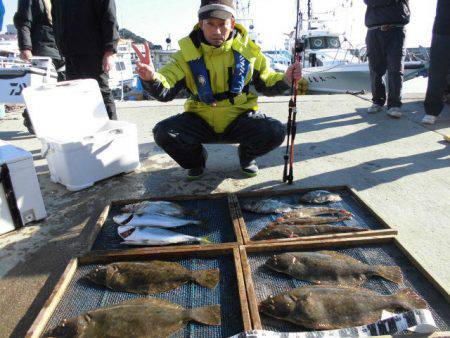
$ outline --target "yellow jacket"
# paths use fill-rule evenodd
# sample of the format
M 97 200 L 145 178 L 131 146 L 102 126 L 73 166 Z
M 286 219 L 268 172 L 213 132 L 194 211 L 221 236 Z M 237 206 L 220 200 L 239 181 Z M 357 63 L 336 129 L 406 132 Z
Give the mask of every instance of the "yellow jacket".
M 185 111 L 195 113 L 201 117 L 218 133 L 222 133 L 233 120 L 241 114 L 253 110 L 258 110 L 257 95 L 254 89 L 266 95 L 273 95 L 282 94 L 289 87 L 284 81 L 284 74 L 272 71 L 265 57 L 258 46 L 250 39 L 245 29 L 241 25 L 236 24 L 234 36 L 219 47 L 209 45 L 201 41 L 201 28 L 196 24 L 192 33 L 179 41 L 180 51 L 173 55 L 173 61 L 161 68 L 156 74 L 154 81 L 144 83 L 144 88 L 150 92 L 156 99 L 164 102 L 172 100 L 181 89 L 186 88 L 191 95 L 185 103 Z M 218 99 L 215 106 L 201 101 L 190 63 L 201 58 L 210 78 L 210 85 L 213 93 Z M 249 67 L 245 82 L 244 92 L 229 99 L 230 84 L 232 79 L 235 62 L 235 52 L 244 57 Z

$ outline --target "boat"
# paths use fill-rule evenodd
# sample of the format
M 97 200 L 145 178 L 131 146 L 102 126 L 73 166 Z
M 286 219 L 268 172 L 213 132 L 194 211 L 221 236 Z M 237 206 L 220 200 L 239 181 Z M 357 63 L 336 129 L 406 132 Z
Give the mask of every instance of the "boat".
M 301 43 L 304 48 L 302 55 L 303 71 L 303 75 L 309 84 L 309 91 L 321 93 L 362 93 L 371 91 L 371 84 L 369 67 L 365 53 L 366 49 L 362 47 L 358 49 L 352 47 L 345 35 L 334 32 L 327 28 L 327 20 L 319 20 L 312 15 L 312 3 L 308 1 L 308 18 L 303 21 L 303 12 L 298 12 L 300 24 L 297 43 Z M 404 82 L 417 77 L 426 75 L 429 64 L 428 60 L 425 56 L 423 59 L 410 59 L 405 62 L 405 67 Z M 295 43 L 295 31 L 289 34 L 286 44 L 292 51 Z M 306 21 L 307 27 L 303 28 Z M 344 44 L 350 45 L 347 48 Z

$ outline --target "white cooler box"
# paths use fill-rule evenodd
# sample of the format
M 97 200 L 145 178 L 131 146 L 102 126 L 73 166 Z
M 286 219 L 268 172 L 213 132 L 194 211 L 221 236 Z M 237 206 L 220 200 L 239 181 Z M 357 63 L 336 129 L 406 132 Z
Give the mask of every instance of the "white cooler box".
M 22 149 L 13 146 L 0 140 L 0 235 L 21 227 L 30 222 L 42 219 L 47 216 L 33 162 L 32 154 Z
M 95 182 L 118 174 L 131 172 L 140 167 L 136 124 L 127 122 L 109 120 L 98 85 L 94 79 L 61 82 L 53 85 L 45 85 L 35 88 L 27 88 L 22 92 L 35 131 L 42 143 L 42 154 L 47 160 L 52 181 L 63 184 L 68 190 L 75 191 L 92 186 Z
M 13 104 L 17 104 L 24 103 L 22 92 L 24 88 L 42 85 L 46 83 L 57 83 L 57 75 L 53 68 L 50 58 L 43 58 L 35 57 L 32 62 L 36 61 L 36 64 L 41 61 L 40 65 L 48 69 L 43 69 L 33 66 L 27 66 L 25 65 L 17 66 L 13 63 L 8 67 L 4 68 L 0 67 L 0 103 Z

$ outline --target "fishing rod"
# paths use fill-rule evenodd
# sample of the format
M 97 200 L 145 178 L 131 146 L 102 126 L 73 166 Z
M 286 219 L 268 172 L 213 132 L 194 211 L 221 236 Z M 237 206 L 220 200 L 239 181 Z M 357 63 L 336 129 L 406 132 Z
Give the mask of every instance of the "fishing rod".
M 297 116 L 297 102 L 298 84 L 298 80 L 294 80 L 294 68 L 292 71 L 292 81 L 290 91 L 290 95 L 291 97 L 289 103 L 287 127 L 287 138 L 286 151 L 284 157 L 284 161 L 283 182 L 290 184 L 292 184 L 294 179 L 293 175 L 294 155 L 295 138 L 297 130 L 297 124 L 296 120 Z M 304 49 L 304 42 L 299 40 L 298 35 L 300 18 L 302 15 L 300 8 L 300 0 L 297 0 L 297 15 L 295 31 L 295 36 L 293 53 L 292 64 L 301 61 L 301 55 Z

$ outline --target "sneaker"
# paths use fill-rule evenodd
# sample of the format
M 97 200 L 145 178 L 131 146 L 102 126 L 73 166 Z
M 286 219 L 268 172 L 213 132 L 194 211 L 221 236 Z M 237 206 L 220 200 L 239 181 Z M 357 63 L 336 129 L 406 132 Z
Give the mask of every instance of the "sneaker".
M 187 180 L 188 179 L 190 181 L 194 181 L 199 179 L 204 175 L 205 167 L 196 167 L 198 168 L 193 168 L 188 170 Z
M 437 117 L 432 115 L 425 115 L 422 120 L 421 123 L 430 125 L 434 125 L 436 121 Z
M 251 160 L 248 164 L 242 164 L 241 162 L 241 168 L 243 173 L 248 177 L 253 177 L 257 176 L 259 169 L 257 164 L 255 160 Z
M 388 115 L 394 118 L 400 118 L 402 117 L 403 113 L 399 107 L 391 107 L 387 112 Z
M 238 150 L 238 155 L 242 172 L 248 177 L 255 177 L 257 174 L 259 169 L 257 164 L 255 160 L 244 157 L 241 152 L 241 148 L 239 145 Z
M 367 109 L 367 112 L 371 114 L 374 114 L 382 111 L 383 109 L 383 107 L 377 104 L 373 104 L 372 106 Z

